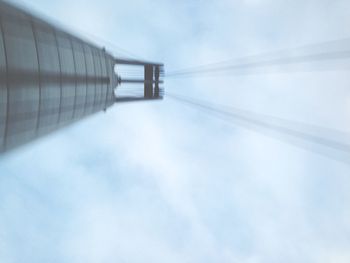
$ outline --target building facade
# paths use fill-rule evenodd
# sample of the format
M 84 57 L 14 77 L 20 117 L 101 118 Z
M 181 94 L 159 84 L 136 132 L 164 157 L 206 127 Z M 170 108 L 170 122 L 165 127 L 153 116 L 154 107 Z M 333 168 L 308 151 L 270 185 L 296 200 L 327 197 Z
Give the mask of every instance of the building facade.
M 93 113 L 104 110 L 115 102 L 114 90 L 119 82 L 114 72 L 115 58 L 104 50 L 63 31 L 28 13 L 4 2 L 0 1 L 0 153 L 9 150 L 71 123 Z

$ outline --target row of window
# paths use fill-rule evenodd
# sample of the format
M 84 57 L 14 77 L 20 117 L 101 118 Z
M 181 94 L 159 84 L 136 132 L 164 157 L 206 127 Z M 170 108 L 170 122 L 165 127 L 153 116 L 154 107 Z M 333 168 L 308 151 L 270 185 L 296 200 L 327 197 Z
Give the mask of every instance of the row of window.
M 17 18 L 12 9 L 10 15 L 1 7 L 0 20 L 0 151 L 26 142 L 39 135 L 47 133 L 82 117 L 104 109 L 113 104 L 114 98 L 113 90 L 116 80 L 113 71 L 113 58 L 104 51 L 82 41 L 64 32 L 57 30 L 43 22 L 32 18 L 25 17 L 21 13 Z

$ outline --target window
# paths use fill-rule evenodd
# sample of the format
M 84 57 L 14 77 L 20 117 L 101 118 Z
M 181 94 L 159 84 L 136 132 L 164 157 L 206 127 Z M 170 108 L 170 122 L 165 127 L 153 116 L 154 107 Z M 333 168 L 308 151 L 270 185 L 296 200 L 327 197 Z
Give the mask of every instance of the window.
M 9 93 L 8 110 L 8 116 L 6 147 L 10 148 L 35 137 L 38 117 L 39 101 L 39 80 L 37 54 L 32 27 L 29 21 L 19 20 L 11 20 L 11 18 L 5 18 L 3 22 L 4 40 L 8 62 L 8 78 L 9 82 L 8 89 Z
M 34 34 L 36 38 L 40 72 L 40 107 L 39 118 L 38 133 L 41 134 L 50 132 L 57 126 L 59 118 L 60 103 L 61 97 L 60 86 L 60 65 L 56 40 L 53 30 L 43 25 L 35 25 L 34 30 Z
M 95 69 L 94 64 L 94 59 L 92 53 L 91 47 L 89 45 L 85 44 L 84 45 L 85 57 L 86 61 L 87 75 L 87 98 L 86 103 L 85 114 L 88 114 L 93 112 L 94 101 L 95 97 L 96 81 Z
M 98 49 L 94 48 L 93 47 L 92 52 L 93 50 L 94 64 L 96 75 L 96 89 L 94 103 L 94 112 L 97 111 L 99 111 L 101 109 L 100 104 L 101 104 L 102 92 L 102 82 L 101 84 L 102 72 L 101 63 Z
M 101 103 L 100 105 L 101 109 L 107 108 L 106 107 L 106 102 L 108 85 L 106 82 L 107 75 L 106 60 L 105 55 L 105 51 L 101 50 L 99 50 L 100 59 L 101 63 L 102 73 L 102 78 L 101 83 L 102 81 L 101 98 Z
M 113 104 L 114 102 L 114 88 L 115 83 L 114 78 L 114 65 L 113 58 L 109 55 L 106 54 L 107 73 L 108 73 L 109 80 L 107 94 L 107 98 L 106 105 L 107 107 Z
M 83 116 L 84 114 L 85 107 L 86 101 L 86 88 L 87 90 L 86 83 L 86 71 L 85 56 L 82 44 L 78 40 L 74 39 L 72 39 L 73 50 L 74 52 L 74 57 L 76 72 L 76 90 L 75 107 L 74 118 L 78 118 Z
M 7 96 L 6 75 L 6 65 L 5 52 L 4 48 L 2 32 L 1 27 L 0 29 L 0 79 L 1 77 L 0 84 L 0 152 L 4 150 L 4 139 L 6 126 L 7 106 Z
M 56 35 L 57 39 L 61 68 L 62 93 L 61 99 L 60 112 L 60 118 L 59 122 L 63 125 L 73 120 L 73 116 L 74 108 L 76 91 L 75 74 L 75 66 L 72 48 L 70 40 L 68 35 L 62 32 L 58 31 Z

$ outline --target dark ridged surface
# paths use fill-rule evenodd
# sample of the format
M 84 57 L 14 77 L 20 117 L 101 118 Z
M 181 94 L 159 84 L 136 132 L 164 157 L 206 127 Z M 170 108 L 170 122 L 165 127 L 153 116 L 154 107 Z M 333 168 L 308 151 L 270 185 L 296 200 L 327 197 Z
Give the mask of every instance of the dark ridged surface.
M 118 85 L 114 73 L 114 58 L 103 50 L 92 45 L 65 32 L 6 3 L 0 1 L 0 152 L 6 151 L 50 132 L 93 113 L 104 110 L 115 102 L 113 89 Z

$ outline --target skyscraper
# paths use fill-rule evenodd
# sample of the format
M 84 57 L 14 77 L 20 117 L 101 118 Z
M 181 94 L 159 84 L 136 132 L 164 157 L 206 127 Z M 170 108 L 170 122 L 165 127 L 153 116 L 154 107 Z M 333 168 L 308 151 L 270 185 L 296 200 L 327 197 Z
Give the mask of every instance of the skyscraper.
M 0 0 L 0 152 L 4 152 L 36 138 L 56 130 L 73 122 L 99 111 L 105 110 L 116 102 L 115 88 L 123 81 L 130 83 L 144 83 L 144 97 L 126 96 L 118 101 L 127 101 L 145 99 L 162 99 L 162 93 L 159 87 L 159 76 L 162 71 L 162 65 L 139 61 L 121 59 L 117 59 L 103 49 L 70 34 L 24 11 Z M 114 73 L 115 63 L 144 66 L 144 79 L 123 80 Z

